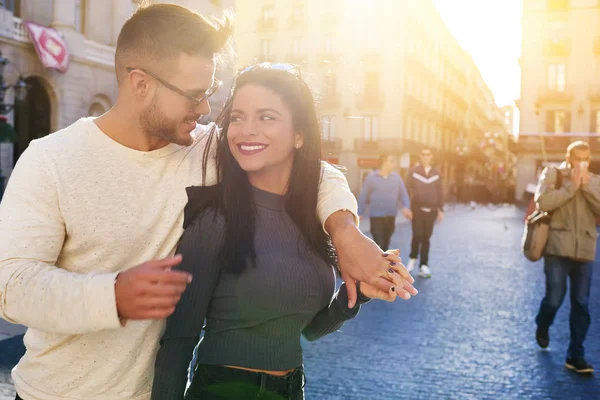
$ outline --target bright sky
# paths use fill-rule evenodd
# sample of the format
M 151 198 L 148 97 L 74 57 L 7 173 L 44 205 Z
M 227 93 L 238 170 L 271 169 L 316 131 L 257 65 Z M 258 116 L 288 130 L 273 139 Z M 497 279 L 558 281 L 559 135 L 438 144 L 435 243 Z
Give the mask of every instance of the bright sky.
M 520 97 L 520 68 L 518 62 L 521 49 L 521 28 L 522 0 L 433 0 L 441 16 L 462 47 L 472 55 L 481 72 L 484 79 L 494 94 L 496 103 L 501 106 L 509 104 L 513 105 L 515 100 Z

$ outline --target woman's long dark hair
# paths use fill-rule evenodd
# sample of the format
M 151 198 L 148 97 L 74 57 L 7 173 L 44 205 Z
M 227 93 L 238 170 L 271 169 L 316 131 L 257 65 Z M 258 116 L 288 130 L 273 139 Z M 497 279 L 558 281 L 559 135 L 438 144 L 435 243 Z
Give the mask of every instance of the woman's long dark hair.
M 236 161 L 230 150 L 227 138 L 232 106 L 237 90 L 248 84 L 256 84 L 268 89 L 279 95 L 284 103 L 289 107 L 293 116 L 293 126 L 296 132 L 300 132 L 303 137 L 303 146 L 296 150 L 286 194 L 286 211 L 298 228 L 311 248 L 330 265 L 335 265 L 336 259 L 335 252 L 329 237 L 323 230 L 317 215 L 317 203 L 321 172 L 321 152 L 320 127 L 313 96 L 308 86 L 297 72 L 273 69 L 266 66 L 257 66 L 252 69 L 239 75 L 234 82 L 231 93 L 222 111 L 210 132 L 203 160 L 203 182 L 216 143 L 216 164 L 219 184 L 221 189 L 213 202 L 207 203 L 205 208 L 214 207 L 224 216 L 226 225 L 224 245 L 219 256 L 227 270 L 238 273 L 242 272 L 247 264 L 255 265 L 256 256 L 254 244 L 256 211 L 251 200 L 253 195 L 247 174 Z

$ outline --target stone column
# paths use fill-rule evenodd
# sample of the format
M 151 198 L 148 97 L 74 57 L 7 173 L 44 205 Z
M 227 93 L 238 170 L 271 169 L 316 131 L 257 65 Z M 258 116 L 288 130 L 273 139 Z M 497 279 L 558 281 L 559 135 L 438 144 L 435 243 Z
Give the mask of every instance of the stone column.
M 52 27 L 59 30 L 74 30 L 76 25 L 76 0 L 54 0 L 53 15 Z

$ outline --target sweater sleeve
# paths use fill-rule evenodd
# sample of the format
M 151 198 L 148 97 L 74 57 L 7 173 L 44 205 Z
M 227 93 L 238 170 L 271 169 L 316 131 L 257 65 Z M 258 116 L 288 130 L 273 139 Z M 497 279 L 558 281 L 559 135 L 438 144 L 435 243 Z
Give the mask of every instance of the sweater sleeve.
M 174 312 L 167 320 L 166 328 L 161 340 L 155 364 L 155 374 L 152 391 L 152 400 L 179 400 L 183 398 L 187 382 L 187 371 L 193 356 L 194 347 L 198 343 L 210 301 L 220 273 L 220 266 L 218 262 L 218 255 L 223 242 L 224 223 L 223 218 L 211 211 L 206 211 L 184 232 L 178 251 L 182 256 L 183 260 L 178 269 L 191 273 L 194 278 L 182 296 Z
M 344 322 L 355 317 L 358 313 L 361 305 L 371 300 L 359 292 L 357 303 L 352 309 L 348 308 L 348 297 L 345 284 L 342 284 L 330 305 L 319 312 L 303 330 L 302 335 L 311 342 L 338 330 L 342 326 Z
M 368 207 L 370 203 L 370 197 L 372 189 L 371 180 L 372 180 L 372 176 L 370 173 L 366 178 L 359 196 L 358 205 L 358 215 L 365 216 Z
M 51 159 L 40 144 L 33 142 L 21 156 L 12 174 L 0 207 L 0 317 L 10 322 L 24 325 L 44 332 L 75 335 L 120 327 L 116 304 L 114 285 L 117 273 L 76 273 L 67 271 L 56 264 L 66 238 L 66 228 L 61 211 L 58 174 Z
M 407 189 L 401 177 L 399 176 L 398 175 L 399 187 L 399 196 L 398 200 L 401 205 L 401 208 L 409 208 L 411 207 L 409 194 Z
M 327 219 L 333 214 L 338 211 L 345 210 L 351 212 L 355 217 L 355 222 L 358 227 L 359 221 L 357 214 L 357 202 L 354 195 L 349 188 L 348 183 L 343 173 L 328 163 L 322 161 L 322 178 L 319 187 L 317 209 L 317 213 L 324 229 Z
M 442 176 L 439 170 L 438 172 L 440 179 L 436 182 L 437 196 L 437 204 L 438 210 L 443 212 L 444 210 L 444 198 L 443 187 Z
M 406 177 L 405 184 L 406 189 L 408 193 L 409 198 L 412 196 L 414 188 L 412 175 L 414 171 L 415 170 L 411 168 L 411 170 L 410 168 Z

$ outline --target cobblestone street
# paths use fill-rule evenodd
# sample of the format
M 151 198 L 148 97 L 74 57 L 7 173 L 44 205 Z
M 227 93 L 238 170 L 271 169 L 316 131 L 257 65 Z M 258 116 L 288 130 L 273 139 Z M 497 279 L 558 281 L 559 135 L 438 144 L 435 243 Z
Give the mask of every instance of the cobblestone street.
M 437 226 L 432 240 L 431 265 L 433 277 L 427 281 L 416 277 L 420 295 L 408 302 L 399 300 L 395 303 L 371 302 L 364 307 L 357 319 L 346 324 L 340 332 L 313 343 L 304 342 L 307 377 L 307 399 L 356 399 L 367 400 L 390 399 L 563 399 L 600 399 L 600 386 L 596 378 L 578 376 L 563 368 L 569 335 L 568 324 L 569 301 L 567 297 L 550 331 L 551 343 L 548 351 L 541 351 L 534 340 L 534 317 L 544 292 L 544 278 L 542 265 L 527 262 L 519 251 L 522 232 L 522 212 L 516 208 L 459 207 L 448 212 L 444 223 Z M 592 324 L 586 342 L 586 356 L 592 364 L 600 369 L 600 274 L 596 273 L 593 281 L 591 302 Z M 19 337 L 0 342 L 0 399 L 13 399 L 14 395 L 8 382 L 9 369 L 23 352 Z M 410 224 L 399 220 L 392 244 L 401 249 L 404 261 L 408 260 Z

